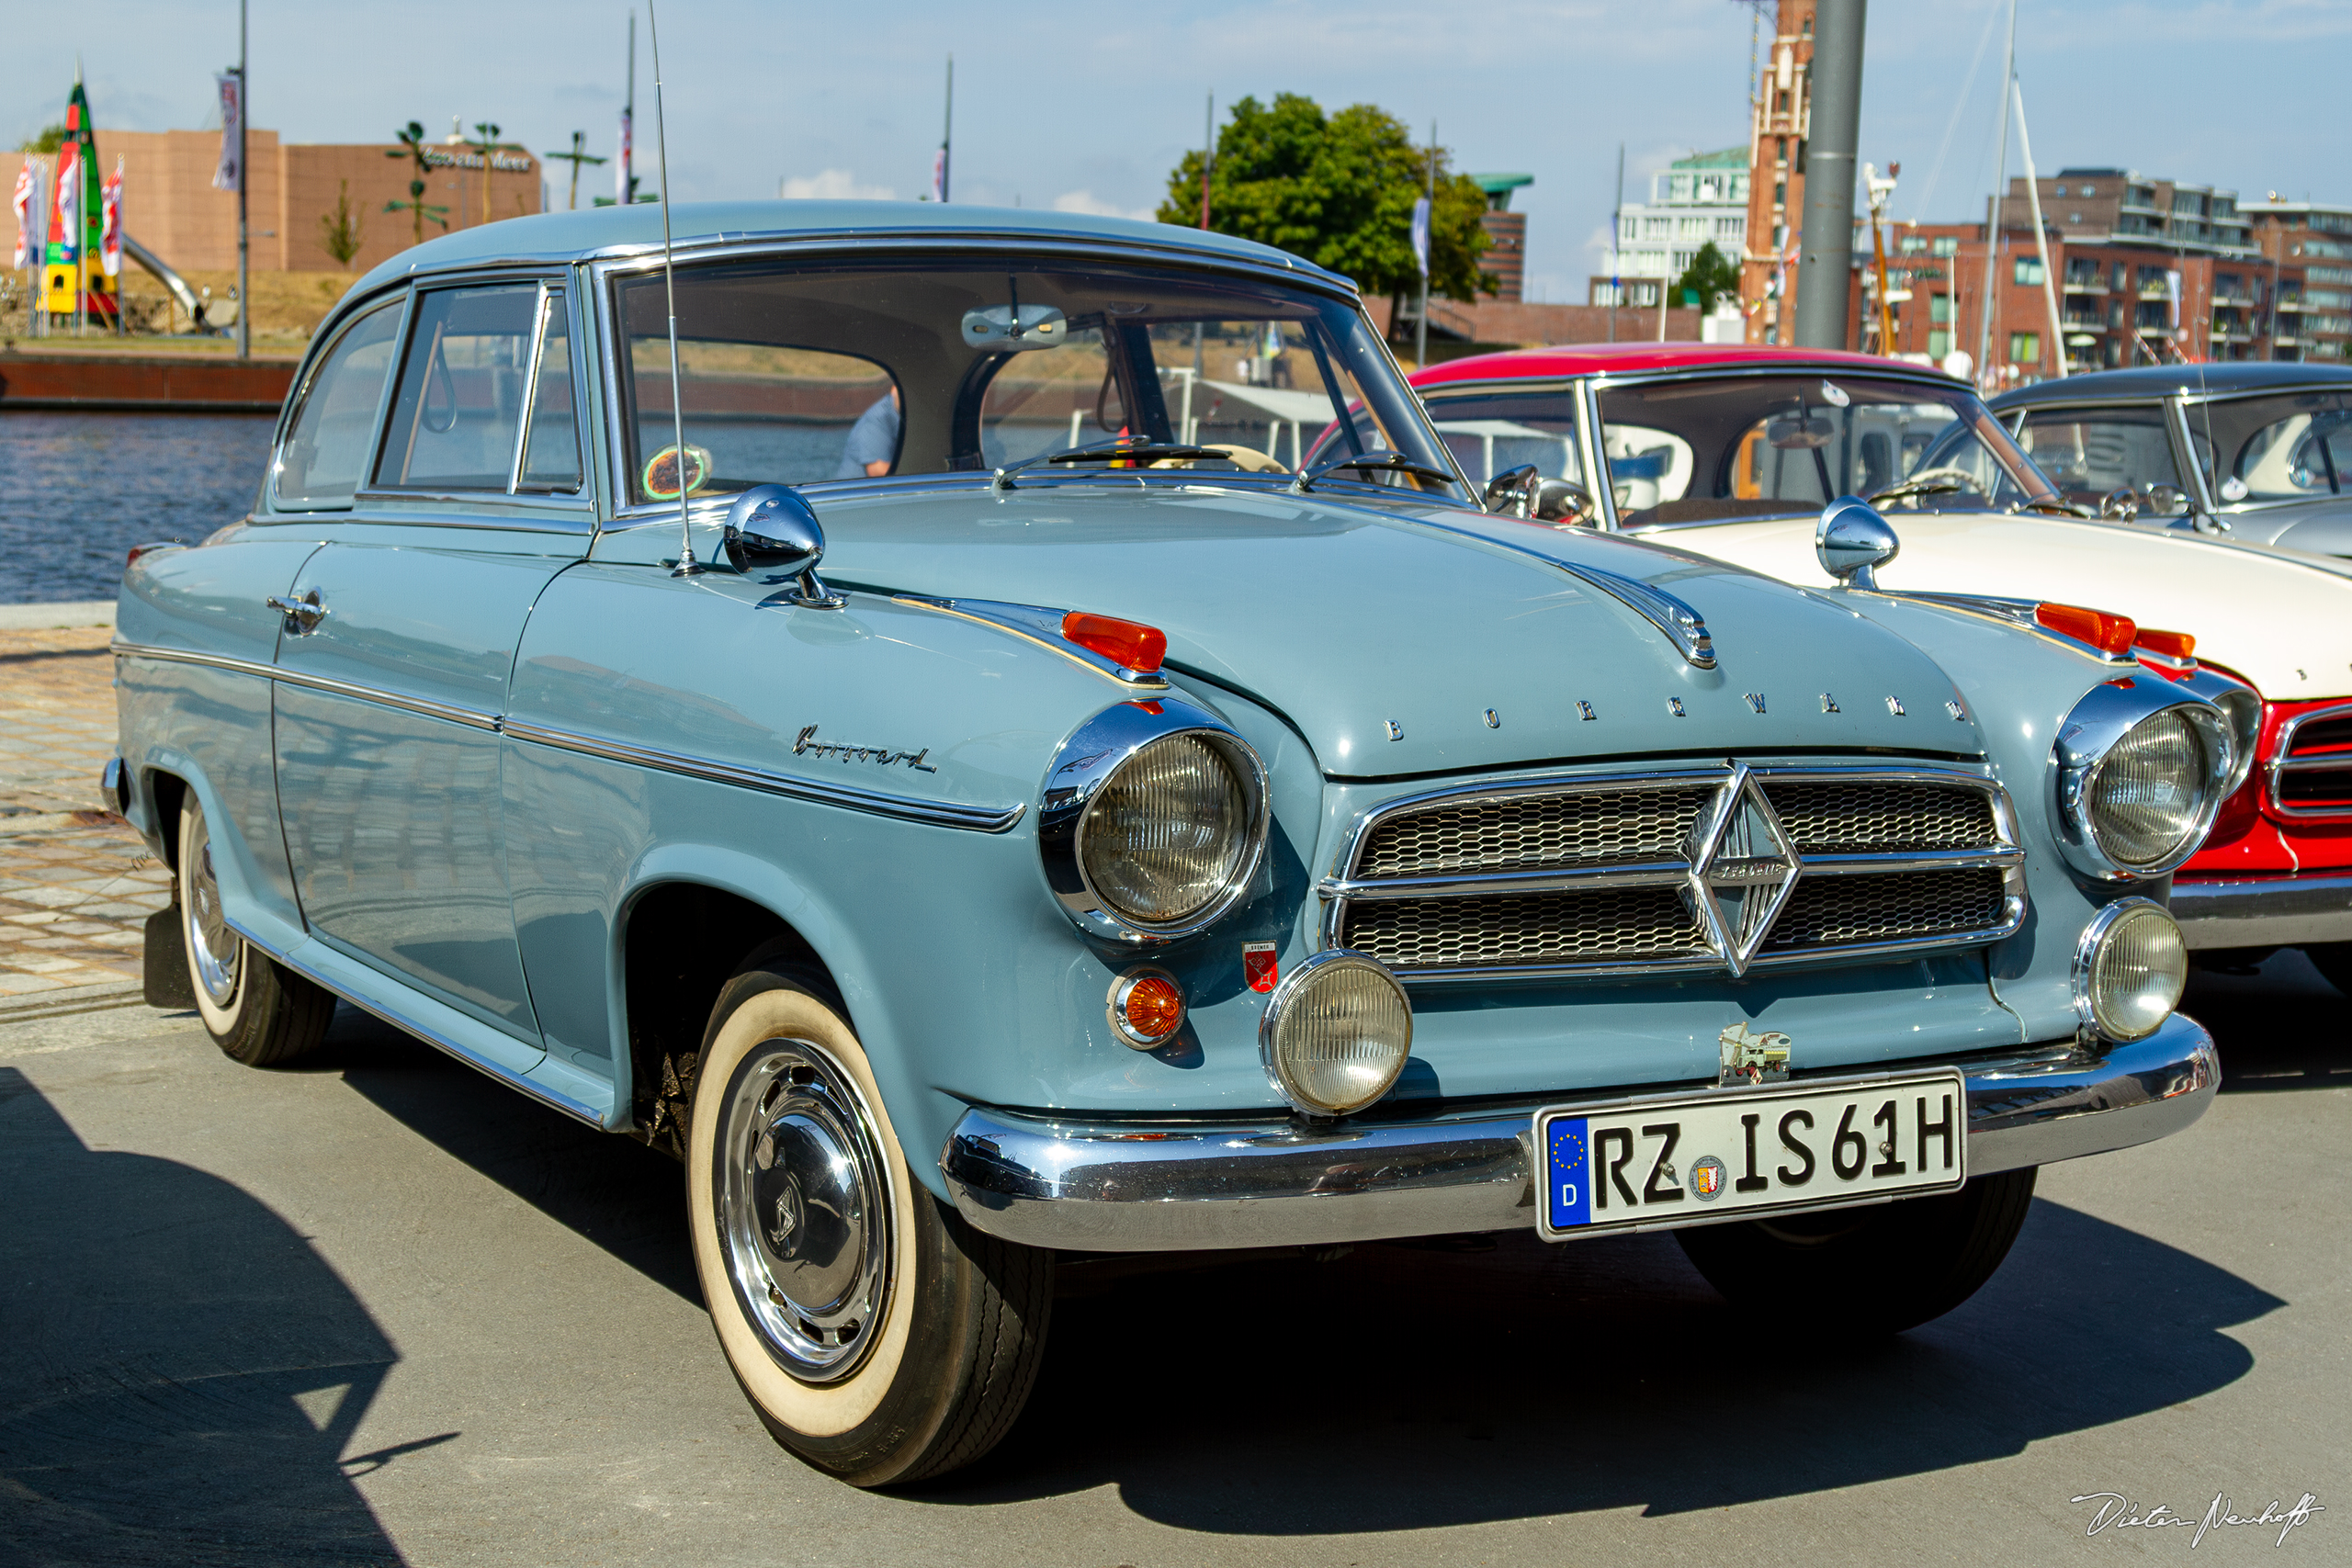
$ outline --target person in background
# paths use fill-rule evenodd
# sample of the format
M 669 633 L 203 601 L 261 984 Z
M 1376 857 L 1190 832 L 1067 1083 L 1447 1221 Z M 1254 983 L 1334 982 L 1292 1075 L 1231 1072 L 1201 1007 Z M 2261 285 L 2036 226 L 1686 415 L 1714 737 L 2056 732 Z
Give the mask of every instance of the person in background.
M 894 384 L 888 395 L 871 405 L 851 427 L 841 461 L 832 478 L 880 477 L 888 473 L 893 466 L 901 434 L 901 416 L 898 389 Z

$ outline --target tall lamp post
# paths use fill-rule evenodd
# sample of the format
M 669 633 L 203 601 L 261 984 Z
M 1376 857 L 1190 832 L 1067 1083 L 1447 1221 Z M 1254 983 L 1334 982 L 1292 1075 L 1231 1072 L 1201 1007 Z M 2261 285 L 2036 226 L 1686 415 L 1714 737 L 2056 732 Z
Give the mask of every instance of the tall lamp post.
M 1846 349 L 1851 278 L 1855 190 L 1866 0 L 1822 0 L 1815 12 L 1812 137 L 1808 147 L 1794 338 L 1800 347 Z
M 240 52 L 237 72 L 239 86 L 238 166 L 237 196 L 238 214 L 238 278 L 237 351 L 239 358 L 251 358 L 251 302 L 249 282 L 249 243 L 248 216 L 250 97 L 249 94 L 247 0 L 240 0 Z

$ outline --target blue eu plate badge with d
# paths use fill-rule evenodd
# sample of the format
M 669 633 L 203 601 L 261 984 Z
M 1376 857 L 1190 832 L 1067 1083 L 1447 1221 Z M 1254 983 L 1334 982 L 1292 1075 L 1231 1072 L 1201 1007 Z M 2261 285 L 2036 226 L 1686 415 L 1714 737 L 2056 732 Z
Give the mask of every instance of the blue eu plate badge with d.
M 1553 1229 L 1561 1230 L 1585 1225 L 1590 1221 L 1589 1164 L 1586 1119 L 1563 1117 L 1553 1120 L 1547 1128 L 1546 1151 L 1548 1223 Z

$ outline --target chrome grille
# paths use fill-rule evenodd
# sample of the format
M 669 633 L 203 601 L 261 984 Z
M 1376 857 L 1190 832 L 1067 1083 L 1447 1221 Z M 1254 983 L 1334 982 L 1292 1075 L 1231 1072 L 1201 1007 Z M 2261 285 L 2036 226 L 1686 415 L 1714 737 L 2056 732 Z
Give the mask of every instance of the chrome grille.
M 1764 790 L 1799 853 L 1894 853 L 1936 849 L 1988 847 L 1998 840 L 1991 799 L 1982 790 L 1901 784 L 1877 781 L 1767 784 Z
M 1679 891 L 1668 886 L 1547 894 L 1361 902 L 1351 908 L 1340 944 L 1374 955 L 1393 968 L 1410 970 L 1498 965 L 1577 964 L 1669 955 L 1700 960 L 1710 953 L 1707 934 Z
M 2000 924 L 2004 894 L 2002 872 L 1995 867 L 1946 871 L 1821 877 L 1801 880 L 1764 944 L 1767 953 L 1830 949 L 1849 944 L 1917 941 L 1958 932 L 1979 931 Z
M 1700 815 L 1712 803 L 1713 789 L 1705 785 L 1678 789 L 1618 789 L 1570 795 L 1530 795 L 1482 800 L 1396 816 L 1380 822 L 1366 837 L 1356 872 L 1361 876 L 1413 876 L 1470 870 L 1505 870 L 1572 863 L 1599 864 L 1666 859 L 1682 853 Z
M 2273 809 L 2283 816 L 2296 818 L 2352 818 L 2352 705 L 2312 710 L 2293 718 L 2281 727 L 2270 769 L 2269 795 Z
M 1885 952 L 1913 952 L 1995 940 L 2015 931 L 2024 912 L 2023 862 L 2005 795 L 1991 779 L 1951 768 L 1750 768 L 1736 761 L 1717 767 L 1445 791 L 1391 803 L 1368 814 L 1322 886 L 1325 944 L 1361 950 L 1411 979 L 1724 970 Z

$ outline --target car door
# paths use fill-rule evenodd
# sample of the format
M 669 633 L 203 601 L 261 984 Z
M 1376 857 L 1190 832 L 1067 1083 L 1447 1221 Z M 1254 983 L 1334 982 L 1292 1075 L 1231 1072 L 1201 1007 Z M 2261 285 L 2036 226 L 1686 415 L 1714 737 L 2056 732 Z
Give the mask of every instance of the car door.
M 503 1066 L 525 1071 L 540 1058 L 539 1032 L 521 967 L 501 840 L 499 717 L 523 625 L 547 581 L 584 553 L 592 530 L 581 465 L 573 331 L 561 278 L 507 278 L 418 291 L 374 468 L 349 522 L 300 569 L 279 649 L 276 751 L 288 850 L 305 919 L 316 936 L 500 1030 L 514 1045 Z

